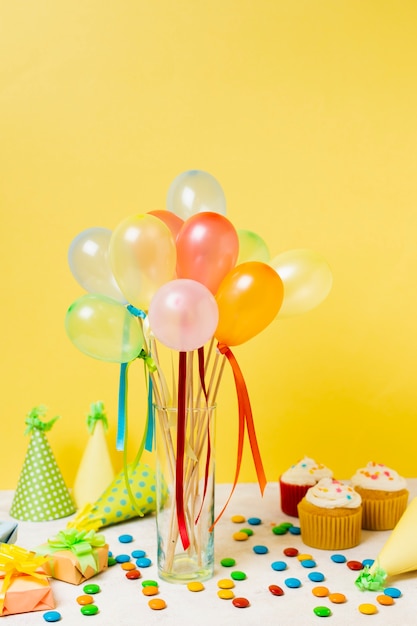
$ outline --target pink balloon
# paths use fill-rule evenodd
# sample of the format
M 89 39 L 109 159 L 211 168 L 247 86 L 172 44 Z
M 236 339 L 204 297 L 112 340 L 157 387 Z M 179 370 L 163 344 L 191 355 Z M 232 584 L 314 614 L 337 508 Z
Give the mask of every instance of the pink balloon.
M 239 238 L 236 230 L 230 221 L 222 215 L 212 212 L 200 212 L 187 219 L 178 234 L 176 243 L 177 251 L 177 278 L 188 278 L 199 282 L 206 286 L 215 295 L 222 280 L 235 265 L 239 250 Z
M 176 279 L 165 284 L 156 292 L 149 306 L 148 317 L 150 328 L 157 340 L 169 348 L 180 351 L 191 351 L 201 347 L 212 338 L 217 326 L 219 316 L 217 302 L 209 290 L 199 282 L 188 279 Z

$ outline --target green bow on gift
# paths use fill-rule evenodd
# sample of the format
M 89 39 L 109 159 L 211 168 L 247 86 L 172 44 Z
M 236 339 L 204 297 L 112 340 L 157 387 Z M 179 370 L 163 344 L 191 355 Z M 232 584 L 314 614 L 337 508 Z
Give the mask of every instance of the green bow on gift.
M 59 532 L 56 536 L 48 540 L 48 544 L 37 549 L 37 554 L 48 554 L 60 551 L 69 550 L 77 557 L 82 574 L 85 574 L 86 570 L 89 565 L 96 573 L 98 569 L 98 565 L 94 549 L 104 546 L 106 542 L 104 536 L 93 531 L 78 530 L 75 528 L 70 528 Z

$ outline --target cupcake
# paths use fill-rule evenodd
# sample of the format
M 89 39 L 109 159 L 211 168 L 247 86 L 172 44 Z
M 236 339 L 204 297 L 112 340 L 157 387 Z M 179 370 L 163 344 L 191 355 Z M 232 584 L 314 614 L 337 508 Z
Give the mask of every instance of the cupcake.
M 290 516 L 298 517 L 297 506 L 306 493 L 309 488 L 317 483 L 322 478 L 327 477 L 331 478 L 333 474 L 331 470 L 325 466 L 308 457 L 304 457 L 282 474 L 279 481 L 281 498 L 281 508 L 284 513 Z
M 302 541 L 307 545 L 318 549 L 333 550 L 352 548 L 360 543 L 362 516 L 361 496 L 351 486 L 330 478 L 323 478 L 317 484 L 310 488 L 298 506 Z
M 365 468 L 358 469 L 351 480 L 354 489 L 361 495 L 363 506 L 362 528 L 368 530 L 392 530 L 406 509 L 409 495 L 406 480 L 395 471 L 382 464 L 369 462 Z

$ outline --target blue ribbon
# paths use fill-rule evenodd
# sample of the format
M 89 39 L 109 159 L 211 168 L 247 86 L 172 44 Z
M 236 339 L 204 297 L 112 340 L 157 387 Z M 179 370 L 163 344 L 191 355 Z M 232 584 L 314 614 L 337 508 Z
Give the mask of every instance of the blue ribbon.
M 116 449 L 120 451 L 124 451 L 126 425 L 127 413 L 126 407 L 127 393 L 127 372 L 129 363 L 121 363 L 120 372 L 119 383 L 118 406 L 118 419 L 117 426 Z

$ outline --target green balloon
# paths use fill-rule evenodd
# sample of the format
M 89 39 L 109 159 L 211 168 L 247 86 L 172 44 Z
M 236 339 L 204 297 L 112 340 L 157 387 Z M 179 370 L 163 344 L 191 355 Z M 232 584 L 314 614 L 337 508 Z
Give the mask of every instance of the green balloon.
M 86 294 L 75 301 L 69 308 L 66 315 L 65 324 L 66 333 L 73 344 L 82 352 L 94 358 L 104 361 L 122 363 L 129 362 L 138 356 L 143 346 L 144 340 L 141 322 L 133 315 L 127 309 L 124 305 L 108 297 L 92 294 Z

